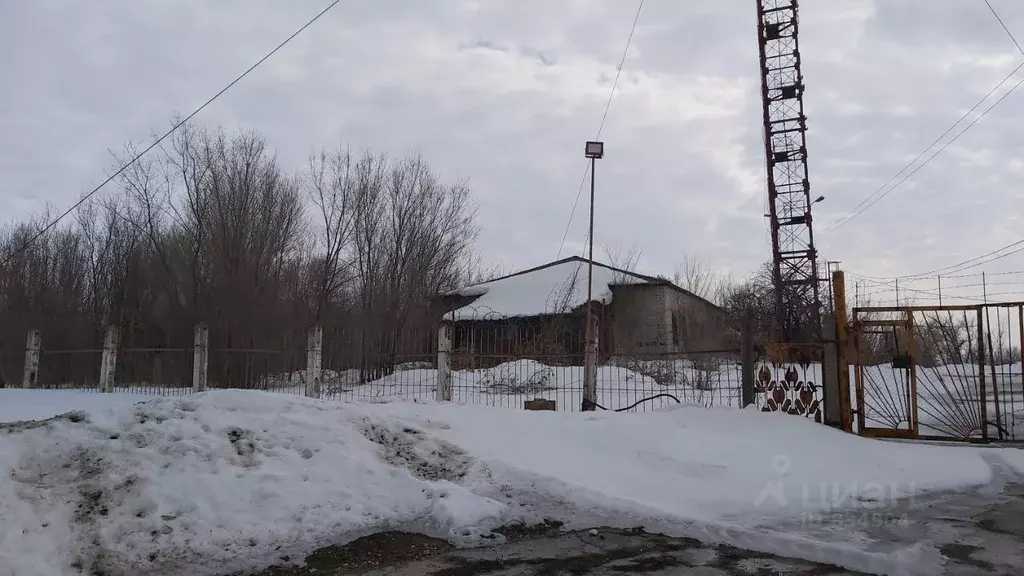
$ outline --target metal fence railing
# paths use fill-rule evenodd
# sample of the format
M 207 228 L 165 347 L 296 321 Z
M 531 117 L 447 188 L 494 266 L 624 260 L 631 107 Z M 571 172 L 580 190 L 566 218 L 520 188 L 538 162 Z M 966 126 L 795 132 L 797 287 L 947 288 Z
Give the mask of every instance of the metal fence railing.
M 518 408 L 533 400 L 548 401 L 558 411 L 578 411 L 583 408 L 584 356 L 577 335 L 554 323 L 551 333 L 526 328 L 525 324 L 489 324 L 464 329 L 449 324 L 373 339 L 358 335 L 312 329 L 308 343 L 267 349 L 210 347 L 208 329 L 199 326 L 192 346 L 157 348 L 121 347 L 117 335 L 109 330 L 101 347 L 82 350 L 31 350 L 31 342 L 19 363 L 16 380 L 6 385 L 154 395 L 182 395 L 213 389 L 240 389 L 301 395 L 339 401 L 373 401 L 379 399 L 440 400 Z M 604 348 L 596 366 L 596 406 L 608 410 L 647 412 L 680 402 L 712 406 L 741 407 L 742 381 L 740 350 L 729 350 L 616 354 Z M 39 364 L 32 382 L 22 382 L 23 361 Z
M 608 410 L 649 411 L 680 402 L 714 406 L 740 407 L 741 403 L 742 376 L 738 350 L 621 357 L 613 357 L 599 363 L 596 370 L 597 406 Z M 583 405 L 584 366 L 578 362 L 578 355 L 568 359 L 565 355 L 535 355 L 530 358 L 509 360 L 486 357 L 476 359 L 487 368 L 468 368 L 452 371 L 452 401 L 522 408 L 528 400 L 554 401 L 556 410 L 581 410 Z
M 168 395 L 181 395 L 190 393 L 192 389 L 192 350 L 188 348 L 130 348 L 117 350 L 112 391 L 124 393 Z
M 99 389 L 99 382 L 100 366 L 103 349 L 57 350 L 39 350 L 38 363 L 38 387 L 46 389 Z

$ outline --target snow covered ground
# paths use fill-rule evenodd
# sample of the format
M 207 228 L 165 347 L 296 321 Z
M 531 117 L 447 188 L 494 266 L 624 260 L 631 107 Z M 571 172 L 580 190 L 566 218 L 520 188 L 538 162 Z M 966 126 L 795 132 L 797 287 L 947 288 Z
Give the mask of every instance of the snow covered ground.
M 338 403 L 263 392 L 219 391 L 176 398 L 87 394 L 65 391 L 0 390 L 0 421 L 36 419 L 26 423 L 0 424 L 0 576 L 73 574 L 97 569 L 109 574 L 227 574 L 300 557 L 318 547 L 386 529 L 412 530 L 470 545 L 495 541 L 491 529 L 512 522 L 536 522 L 549 518 L 567 521 L 570 527 L 643 525 L 653 530 L 882 573 L 935 574 L 937 557 L 924 543 L 898 550 L 870 548 L 838 531 L 823 539 L 818 531 L 771 530 L 773 522 L 790 525 L 812 512 L 892 504 L 927 492 L 983 485 L 993 477 L 992 461 L 1024 471 L 1024 460 L 1017 451 L 874 441 L 852 436 L 788 415 L 684 405 L 648 414 L 536 412 L 451 403 L 412 402 Z M 43 421 L 74 408 L 80 411 Z
M 633 362 L 598 366 L 597 376 L 597 403 L 610 410 L 630 407 L 640 400 L 668 393 L 680 401 L 712 406 L 741 407 L 741 371 L 737 362 L 722 360 L 695 366 L 692 362 L 683 360 Z M 583 397 L 583 366 L 550 366 L 533 360 L 521 359 L 488 368 L 452 371 L 452 401 L 523 409 L 525 400 L 538 399 L 554 400 L 558 411 L 580 411 Z M 408 363 L 386 376 L 362 384 L 358 369 L 340 370 L 324 369 L 322 375 L 321 398 L 342 401 L 361 401 L 394 398 L 432 400 L 436 398 L 438 371 L 428 363 Z M 305 369 L 286 373 L 269 375 L 247 383 L 252 389 L 285 394 L 305 395 L 306 387 Z M 192 387 L 164 387 L 132 382 L 120 382 L 112 392 L 140 395 L 180 396 L 190 394 Z M 677 404 L 673 397 L 663 396 L 634 406 L 630 411 L 650 411 Z

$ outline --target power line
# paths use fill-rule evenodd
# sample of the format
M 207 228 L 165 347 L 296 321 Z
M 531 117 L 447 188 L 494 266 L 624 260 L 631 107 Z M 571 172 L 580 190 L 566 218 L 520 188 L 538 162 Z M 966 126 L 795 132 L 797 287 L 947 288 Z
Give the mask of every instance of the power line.
M 967 288 L 982 288 L 996 286 L 1023 286 L 1024 282 L 1016 281 L 1016 282 L 991 282 L 964 284 L 948 285 L 942 285 L 941 288 L 944 293 L 951 290 L 959 290 Z M 878 286 L 873 286 L 871 290 L 861 292 L 861 296 L 879 294 L 885 294 L 895 292 L 894 286 L 888 285 L 884 287 Z M 901 294 L 905 292 L 934 293 L 939 288 L 911 288 L 901 286 L 899 291 Z
M 639 18 L 644 4 L 644 0 L 640 0 L 627 40 L 626 44 L 621 57 L 599 126 L 595 140 L 599 140 L 609 112 L 610 107 L 621 73 L 636 27 Z M 579 187 L 560 245 L 556 258 L 560 258 L 570 227 L 590 169 L 590 162 L 588 161 L 580 183 Z M 587 239 L 589 241 L 589 231 Z
M 975 277 L 985 274 L 989 276 L 996 276 L 1019 275 L 1024 274 L 1024 271 L 1008 271 L 1004 272 L 977 272 L 969 274 L 947 275 L 941 276 L 944 278 L 953 279 Z
M 1010 31 L 1001 17 L 992 5 L 989 0 L 983 0 L 996 19 L 1021 53 L 1024 54 L 1024 50 L 1011 31 Z
M 860 274 L 847 270 L 846 273 L 855 277 L 877 285 L 891 285 L 894 280 L 898 279 L 902 282 L 908 283 L 925 282 L 936 279 L 933 277 L 921 276 L 909 277 L 882 277 L 868 276 Z M 1016 271 L 994 272 L 977 272 L 966 274 L 945 274 L 937 275 L 944 279 L 954 279 L 980 277 L 983 273 L 993 277 L 997 276 L 1020 275 L 1024 275 L 1024 270 L 1018 270 Z
M 977 257 L 971 258 L 955 264 L 918 274 L 886 278 L 865 276 L 852 273 L 850 274 L 879 285 L 886 285 L 898 280 L 906 281 L 925 280 L 935 276 L 942 276 L 949 278 L 975 276 L 979 273 L 955 276 L 961 272 L 1000 260 L 1007 257 L 1024 251 L 1024 240 L 1019 240 Z M 1024 271 L 1014 271 L 991 274 L 998 275 L 1020 274 Z M 1017 248 L 1009 252 L 999 253 L 1011 248 Z
M 1018 249 L 995 257 L 988 260 L 978 261 L 1008 249 L 1024 244 L 1024 240 L 1020 240 L 997 249 L 977 257 L 972 258 L 959 263 L 924 273 L 911 276 L 912 277 L 923 277 L 936 275 L 940 275 L 946 272 L 953 273 L 957 273 L 998 260 L 1017 253 L 1024 251 L 1024 247 Z
M 942 296 L 942 301 L 959 300 L 967 300 L 972 302 L 981 303 L 999 304 L 1001 302 L 993 302 L 992 299 L 998 297 L 1013 296 L 1019 298 L 1024 292 L 1024 291 L 997 292 L 985 294 L 963 295 L 948 295 L 944 293 Z M 868 306 L 858 306 L 863 309 L 869 309 L 881 305 L 891 304 L 896 302 L 894 298 L 884 298 L 877 301 L 870 301 Z M 913 297 L 905 299 L 901 297 L 899 301 L 903 306 L 909 303 L 917 300 Z M 931 299 L 938 299 L 937 293 L 930 293 L 926 295 L 931 297 Z
M 845 225 L 889 195 L 951 145 L 989 113 L 993 109 L 1024 83 L 1024 77 L 1019 81 L 990 106 L 971 122 L 909 173 L 882 194 L 878 195 L 890 183 L 915 163 L 946 136 L 975 110 L 1000 87 L 1015 74 L 1024 67 L 1023 61 L 973 107 L 952 125 L 920 154 L 853 209 L 848 212 L 822 234 L 829 234 Z
M 334 0 L 301 27 L 257 61 L 191 113 L 154 141 L 69 208 L 28 240 L 25 244 L 4 259 L 0 267 L 4 267 L 20 254 L 26 251 L 29 247 L 66 217 L 77 209 L 106 185 L 122 174 L 126 169 L 137 161 L 198 114 L 249 74 L 338 4 L 341 0 Z
M 968 117 L 1024 66 L 1024 61 L 1015 68 L 970 109 L 948 128 L 934 141 L 910 162 L 891 177 L 881 186 L 822 233 L 824 235 L 837 230 L 887 196 L 955 141 L 1022 84 L 1024 79 L 1016 84 L 978 117 L 920 165 L 898 182 L 890 189 L 880 196 L 875 197 L 880 193 L 891 183 L 919 160 Z M 1024 49 L 1018 42 L 1001 17 L 988 0 L 983 0 L 1004 30 L 1020 51 L 1024 55 Z

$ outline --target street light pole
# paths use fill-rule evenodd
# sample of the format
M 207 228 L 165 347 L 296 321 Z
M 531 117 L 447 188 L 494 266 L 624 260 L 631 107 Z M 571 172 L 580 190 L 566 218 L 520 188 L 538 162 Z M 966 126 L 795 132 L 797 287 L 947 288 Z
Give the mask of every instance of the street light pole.
M 595 187 L 595 179 L 596 157 L 591 157 L 591 170 L 589 220 L 589 231 L 588 235 L 589 243 L 588 252 L 589 250 L 588 263 L 588 279 L 587 298 L 588 306 L 587 310 L 589 310 L 589 303 L 592 298 L 592 281 L 593 267 L 594 223 Z
M 585 151 L 586 157 L 591 158 L 591 182 L 589 220 L 587 297 L 584 312 L 585 328 L 584 384 L 582 410 L 591 411 L 596 408 L 596 368 L 598 351 L 597 332 L 592 307 L 594 223 L 595 189 L 595 177 L 596 159 L 603 158 L 603 142 L 587 141 Z

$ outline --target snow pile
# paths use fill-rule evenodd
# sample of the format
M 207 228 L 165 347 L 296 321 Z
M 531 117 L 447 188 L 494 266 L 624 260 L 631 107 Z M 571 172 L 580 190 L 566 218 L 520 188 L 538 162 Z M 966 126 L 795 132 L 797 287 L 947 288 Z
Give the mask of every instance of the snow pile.
M 991 471 L 976 449 L 867 440 L 790 415 L 752 410 L 713 409 L 687 404 L 649 414 L 619 414 L 607 412 L 560 414 L 488 409 L 448 404 L 423 405 L 396 403 L 364 407 L 370 413 L 399 419 L 411 426 L 430 427 L 434 435 L 493 465 L 500 464 L 561 483 L 575 491 L 591 491 L 598 500 L 589 504 L 599 506 L 614 499 L 690 520 L 712 521 L 796 514 L 846 504 L 818 486 L 863 487 L 876 484 L 884 486 L 883 497 L 904 498 L 930 491 L 984 484 L 991 480 Z
M 812 535 L 771 530 L 771 521 L 791 521 L 804 513 L 914 496 L 925 491 L 984 484 L 993 477 L 980 449 L 878 442 L 847 435 L 800 418 L 777 414 L 689 406 L 648 414 L 532 412 L 436 403 L 342 404 L 260 392 L 216 391 L 183 398 L 159 398 L 131 406 L 123 396 L 97 395 L 85 410 L 45 421 L 0 425 L 0 512 L 5 528 L 0 535 L 0 575 L 90 573 L 122 574 L 225 574 L 298 559 L 319 546 L 345 542 L 375 530 L 412 529 L 468 546 L 496 538 L 489 530 L 509 522 L 567 521 L 571 527 L 642 525 L 663 532 L 839 564 L 862 570 L 933 569 L 916 549 L 864 550 L 858 541 L 826 542 Z M 33 416 L 51 416 L 75 403 L 60 391 L 19 394 L 0 389 L 0 402 L 9 418 L 23 401 L 34 400 Z
M 482 472 L 457 448 L 405 428 L 384 416 L 369 423 L 355 409 L 300 398 L 249 392 L 217 392 L 180 399 L 158 399 L 132 406 L 116 405 L 91 419 L 82 411 L 40 423 L 5 425 L 0 430 L 0 475 L 0 512 L 5 529 L 0 537 L 0 574 L 129 573 L 223 574 L 280 562 L 280 557 L 390 527 L 409 525 L 426 532 L 468 544 L 480 536 L 476 529 L 501 516 L 506 505 L 474 494 L 451 482 Z
M 554 389 L 557 385 L 555 370 L 539 362 L 531 360 L 521 360 L 523 361 L 503 363 L 491 369 L 482 371 L 483 373 L 476 382 L 476 386 L 486 393 L 495 394 L 534 394 Z
M 109 408 L 120 406 L 130 406 L 153 397 L 149 394 L 101 394 L 95 391 L 81 390 L 59 390 L 0 389 L 0 423 L 16 421 L 44 419 L 67 412 L 83 410 L 93 413 L 101 413 Z

